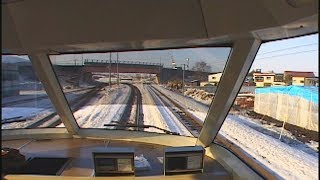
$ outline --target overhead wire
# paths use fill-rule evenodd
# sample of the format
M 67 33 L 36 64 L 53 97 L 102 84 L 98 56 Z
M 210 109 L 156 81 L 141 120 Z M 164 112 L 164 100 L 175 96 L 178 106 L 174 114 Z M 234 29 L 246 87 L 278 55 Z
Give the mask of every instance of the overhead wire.
M 310 44 L 300 45 L 298 46 L 290 47 L 282 49 L 272 51 L 261 53 L 256 54 L 258 55 L 269 54 L 270 53 L 282 51 L 290 49 L 293 49 L 306 46 L 318 45 L 318 43 L 312 43 Z
M 277 57 L 289 55 L 300 54 L 301 53 L 305 53 L 309 52 L 318 51 L 318 49 L 314 50 L 301 51 L 292 53 L 283 54 L 272 56 L 271 56 L 260 58 L 255 59 L 255 60 L 259 60 L 264 59 Z

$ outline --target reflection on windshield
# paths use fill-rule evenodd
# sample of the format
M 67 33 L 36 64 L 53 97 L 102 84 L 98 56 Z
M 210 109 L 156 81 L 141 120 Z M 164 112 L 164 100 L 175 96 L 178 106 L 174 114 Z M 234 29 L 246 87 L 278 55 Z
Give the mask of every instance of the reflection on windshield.
M 2 103 L 1 101 L 2 107 L 1 111 L 2 117 L 2 129 L 32 128 L 51 127 L 55 127 L 56 125 L 61 123 L 61 121 L 55 110 L 42 85 L 34 71 L 30 61 L 26 56 L 16 56 L 12 55 L 8 56 L 3 55 L 1 63 L 2 65 Z
M 318 65 L 318 34 L 307 36 L 277 41 L 262 44 L 250 70 L 236 99 L 234 104 L 224 122 L 215 141 L 217 143 L 221 143 L 222 137 L 227 138 L 230 142 L 250 155 L 252 159 L 262 164 L 284 179 L 318 179 L 319 122 L 318 111 L 319 111 L 318 102 L 319 91 L 318 74 L 319 70 Z
M 230 48 L 191 48 L 189 49 L 180 49 L 133 52 L 107 53 L 64 55 L 54 55 L 50 56 L 51 61 L 54 69 L 65 94 L 71 91 L 72 96 L 66 96 L 75 118 L 78 124 L 81 128 L 96 128 L 117 129 L 154 132 L 180 135 L 187 136 L 198 136 L 201 130 L 203 121 L 200 117 L 205 116 L 208 110 L 207 105 L 199 102 L 195 99 L 187 98 L 193 90 L 197 89 L 210 94 L 204 95 L 198 94 L 199 98 L 206 99 L 209 103 L 213 100 L 209 98 L 213 96 L 230 52 Z M 64 127 L 62 123 L 57 127 Z

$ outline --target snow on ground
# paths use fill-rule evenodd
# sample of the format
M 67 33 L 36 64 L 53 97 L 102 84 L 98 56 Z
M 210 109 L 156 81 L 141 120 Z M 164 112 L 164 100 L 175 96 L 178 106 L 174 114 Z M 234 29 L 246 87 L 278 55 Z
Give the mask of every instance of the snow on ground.
M 45 110 L 44 108 L 32 107 L 6 107 L 2 108 L 2 120 L 12 118 L 19 117 L 23 117 L 34 116 Z
M 318 154 L 314 152 L 315 153 L 310 154 L 284 143 L 278 139 L 271 136 L 266 135 L 254 129 L 248 127 L 241 116 L 240 117 L 232 116 L 228 116 L 226 120 L 221 129 L 222 134 L 247 152 L 252 156 L 275 172 L 281 176 L 286 179 L 317 179 L 318 175 Z
M 239 146 L 265 166 L 272 170 L 284 179 L 318 179 L 318 151 L 316 151 L 294 138 L 291 133 L 285 130 L 281 140 L 278 139 L 280 130 L 271 125 L 262 125 L 258 120 L 254 120 L 250 118 L 239 115 L 230 115 L 229 113 L 219 133 L 226 137 L 231 141 Z M 171 97 L 185 106 L 193 114 L 203 121 L 205 118 L 208 110 L 208 106 L 204 106 L 204 104 L 196 102 L 189 98 L 187 98 L 158 86 L 157 88 L 161 90 Z
M 170 109 L 170 107 L 167 107 L 161 100 L 150 88 L 150 86 L 147 86 L 147 88 L 152 97 L 154 101 L 156 106 L 158 109 L 160 113 L 161 118 L 162 118 L 161 121 L 165 122 L 167 126 L 167 129 L 172 132 L 176 132 L 184 136 L 192 136 L 192 135 L 177 118 L 172 112 Z M 160 120 L 160 119 L 158 120 L 159 122 Z
M 158 108 L 156 107 L 152 98 L 150 94 L 145 85 L 140 84 L 136 84 L 136 87 L 140 90 L 142 97 L 142 107 L 144 115 L 144 120 L 143 118 L 144 125 L 150 125 L 158 127 L 163 129 L 167 129 L 167 124 L 163 121 L 160 113 Z M 158 129 L 152 128 L 147 128 L 143 131 L 162 133 L 164 133 L 163 131 Z
M 31 108 L 25 107 L 6 107 L 2 108 L 2 120 L 9 118 L 20 119 L 24 119 L 25 121 L 14 122 L 2 124 L 2 129 L 9 129 L 24 128 L 42 118 L 52 113 L 54 111 L 51 109 L 42 108 L 30 107 Z
M 199 113 L 207 113 L 208 111 L 208 105 L 204 104 L 200 102 L 198 102 L 191 98 L 192 97 L 182 96 L 182 95 L 171 91 L 164 88 L 163 87 L 154 85 L 153 87 L 154 87 L 159 90 L 160 90 L 170 98 L 175 101 L 179 102 L 182 107 L 191 111 Z
M 2 124 L 2 129 L 7 129 L 24 128 L 28 126 L 55 111 L 49 99 L 39 99 L 41 100 L 34 99 L 34 101 L 31 101 L 13 105 L 12 106 L 2 107 L 1 111 L 2 115 L 1 119 L 2 121 L 9 118 L 19 119 L 23 119 L 26 121 L 14 122 L 10 123 Z
M 126 85 L 120 85 L 120 88 L 113 87 L 112 89 L 106 88 L 106 91 L 101 93 L 100 95 L 94 98 L 83 107 L 74 113 L 74 115 L 80 127 L 85 128 L 105 128 L 103 124 L 110 124 L 119 121 L 122 114 L 126 106 L 131 89 Z
M 1 100 L 2 105 L 7 104 L 5 103 L 18 102 L 24 100 L 30 99 L 31 102 L 33 98 L 35 100 L 33 101 L 38 101 L 38 98 L 47 97 L 48 97 L 46 91 L 42 90 L 20 90 L 19 93 L 19 95 L 7 97 L 2 97 L 2 102 Z M 88 91 L 90 91 L 90 89 L 77 88 L 75 89 L 65 89 L 64 92 L 68 97 L 68 99 L 71 94 L 76 95 L 82 94 Z
M 45 90 L 20 90 L 19 93 L 19 95 L 42 95 L 47 96 L 47 94 Z
M 24 91 L 21 93 L 25 95 L 13 96 L 4 98 L 6 103 L 13 102 L 19 102 L 19 100 L 23 100 L 30 99 L 30 101 L 12 105 L 10 106 L 2 107 L 2 116 L 1 120 L 12 118 L 17 119 L 25 119 L 25 121 L 16 122 L 8 123 L 2 125 L 2 129 L 7 129 L 24 128 L 42 119 L 50 114 L 56 112 L 51 102 L 48 98 L 42 99 L 37 99 L 48 95 L 43 94 L 43 91 Z M 69 102 L 78 97 L 89 90 L 85 90 L 83 91 L 69 92 L 65 94 L 67 99 Z M 42 92 L 43 95 L 40 95 L 39 96 L 39 92 Z M 44 125 L 40 127 L 45 127 Z M 73 91 L 75 90 L 70 90 Z

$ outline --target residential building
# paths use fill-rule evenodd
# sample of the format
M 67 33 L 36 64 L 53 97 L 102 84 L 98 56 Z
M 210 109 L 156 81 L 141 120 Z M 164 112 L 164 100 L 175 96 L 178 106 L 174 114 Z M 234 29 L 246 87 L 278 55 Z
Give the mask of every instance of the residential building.
M 297 86 L 304 86 L 305 82 L 304 84 L 305 80 L 305 77 L 292 77 L 292 85 Z
M 305 83 L 304 86 L 319 86 L 318 77 L 314 77 L 312 78 L 306 77 L 304 83 Z
M 273 82 L 271 86 L 283 86 L 287 85 L 283 82 L 274 82 L 274 84 Z
M 282 73 L 276 73 L 274 78 L 274 82 L 283 82 L 284 78 L 284 74 Z
M 272 86 L 272 85 L 274 82 L 275 77 L 275 73 L 253 73 L 253 78 L 256 85 L 256 87 L 267 87 Z
M 315 76 L 313 72 L 309 72 L 295 71 L 284 71 L 284 81 L 286 84 L 287 85 L 291 85 L 304 86 L 304 78 L 314 78 Z M 295 77 L 294 79 L 292 78 Z M 294 80 L 296 81 L 293 81 Z
M 213 74 L 210 74 L 208 77 L 208 82 L 213 83 L 216 85 L 219 83 L 220 79 L 221 79 L 222 73 L 217 73 Z
M 314 77 L 292 77 L 292 85 L 299 86 L 317 86 L 318 84 L 318 78 Z
M 206 82 L 200 82 L 200 86 L 217 86 L 222 76 L 222 73 L 220 72 L 218 73 L 216 73 L 208 75 L 208 81 Z

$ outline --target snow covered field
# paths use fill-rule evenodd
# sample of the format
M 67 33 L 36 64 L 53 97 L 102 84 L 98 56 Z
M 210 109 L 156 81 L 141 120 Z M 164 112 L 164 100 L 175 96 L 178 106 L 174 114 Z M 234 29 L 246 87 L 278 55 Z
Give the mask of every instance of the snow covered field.
M 104 92 L 100 92 L 100 94 L 94 98 L 83 107 L 74 113 L 74 115 L 80 127 L 85 128 L 105 128 L 103 124 L 110 124 L 119 121 L 122 114 L 126 106 L 131 89 L 126 85 L 121 85 L 118 89 L 115 85 L 112 89 L 106 88 Z
M 40 99 L 42 100 L 35 101 L 31 101 L 11 106 L 4 107 L 3 106 L 1 111 L 2 115 L 1 120 L 3 121 L 10 118 L 15 119 L 20 119 L 25 121 L 8 123 L 6 124 L 2 124 L 2 129 L 7 129 L 24 128 L 55 111 L 49 99 Z
M 2 113 L 1 120 L 3 121 L 9 119 L 13 119 L 24 120 L 22 121 L 2 124 L 2 129 L 8 129 L 25 128 L 30 125 L 49 115 L 50 114 L 56 112 L 51 102 L 48 98 L 41 98 L 44 97 L 48 97 L 44 91 L 22 91 L 20 96 L 15 96 L 3 98 L 2 103 L 19 102 L 13 105 L 2 107 Z M 85 90 L 83 91 L 78 91 L 66 94 L 66 98 L 67 98 L 69 102 L 78 97 L 82 95 L 89 90 Z M 30 101 L 24 101 L 29 99 Z M 21 104 L 19 101 L 23 101 Z M 43 127 L 45 126 L 40 126 Z
M 285 179 L 318 179 L 318 151 L 301 142 L 300 142 L 293 137 L 290 132 L 285 131 L 284 136 L 281 140 L 278 139 L 280 129 L 273 126 L 267 125 L 263 125 L 257 121 L 241 115 L 233 115 L 229 114 L 226 119 L 219 133 L 221 134 L 240 147 L 256 159 L 262 164 L 270 169 Z M 190 98 L 184 97 L 181 95 L 163 88 L 164 87 L 157 86 L 157 88 L 183 105 L 193 114 L 203 121 L 205 118 L 209 107 Z

